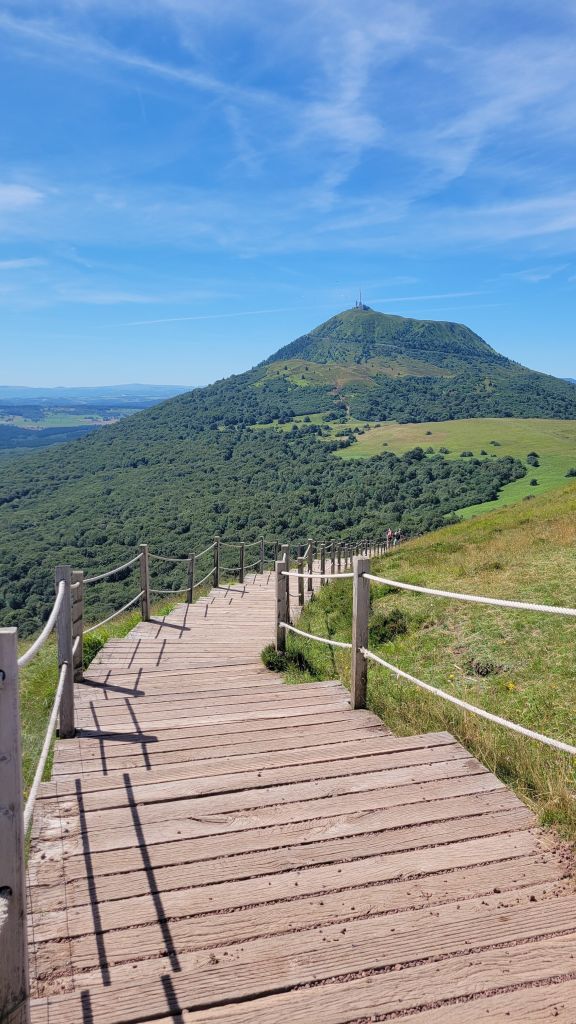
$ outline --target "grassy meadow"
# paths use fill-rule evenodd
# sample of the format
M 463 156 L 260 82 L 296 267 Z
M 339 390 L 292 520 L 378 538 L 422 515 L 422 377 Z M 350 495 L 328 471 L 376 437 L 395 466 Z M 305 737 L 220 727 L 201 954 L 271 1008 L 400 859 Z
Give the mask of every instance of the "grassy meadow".
M 472 451 L 475 457 L 484 458 L 512 455 L 525 463 L 527 454 L 533 451 L 539 455 L 539 467 L 528 466 L 526 477 L 505 486 L 496 501 L 462 509 L 459 514 L 467 518 L 487 510 L 512 505 L 526 496 L 555 490 L 566 483 L 566 472 L 576 465 L 576 420 L 501 418 L 483 418 L 446 421 L 403 424 L 389 422 L 374 426 L 358 437 L 357 443 L 336 453 L 337 457 L 348 459 L 368 458 L 387 450 L 399 455 L 413 447 L 433 448 L 436 454 L 441 447 L 449 449 L 448 459 L 458 458 L 463 451 Z M 535 487 L 529 483 L 532 479 L 539 481 Z M 481 455 L 483 449 L 488 455 Z
M 474 605 L 395 590 L 373 583 L 369 648 L 396 666 L 469 702 L 555 738 L 576 744 L 576 619 Z M 393 579 L 463 592 L 576 607 L 576 483 L 558 492 L 428 534 L 373 562 L 373 571 Z M 369 705 L 394 732 L 401 735 L 447 729 L 538 812 L 542 823 L 555 826 L 561 835 L 576 840 L 575 759 L 466 713 L 371 664 L 369 668 Z M 307 631 L 345 641 L 351 640 L 351 581 L 337 581 L 324 588 L 303 611 L 300 624 Z M 288 669 L 287 680 L 296 683 L 307 679 L 349 678 L 349 653 L 291 635 L 287 643 L 293 666 Z

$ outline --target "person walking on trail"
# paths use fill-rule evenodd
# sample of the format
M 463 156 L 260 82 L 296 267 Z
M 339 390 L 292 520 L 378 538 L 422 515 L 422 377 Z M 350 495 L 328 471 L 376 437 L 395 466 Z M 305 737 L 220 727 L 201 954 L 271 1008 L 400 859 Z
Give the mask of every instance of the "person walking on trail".
M 387 550 L 389 550 L 391 546 L 394 534 L 391 528 L 389 528 L 387 532 L 387 536 L 386 540 L 387 540 L 386 546 Z
M 393 546 L 396 547 L 400 542 L 401 538 L 401 534 L 400 530 L 396 530 L 394 533 Z

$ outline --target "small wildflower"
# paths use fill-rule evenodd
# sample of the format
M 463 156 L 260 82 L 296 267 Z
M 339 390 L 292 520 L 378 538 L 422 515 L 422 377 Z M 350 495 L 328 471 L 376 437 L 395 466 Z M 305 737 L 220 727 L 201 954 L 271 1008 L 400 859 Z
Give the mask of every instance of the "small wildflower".
M 506 684 L 507 689 L 511 691 L 517 690 L 517 686 L 514 682 L 510 682 Z

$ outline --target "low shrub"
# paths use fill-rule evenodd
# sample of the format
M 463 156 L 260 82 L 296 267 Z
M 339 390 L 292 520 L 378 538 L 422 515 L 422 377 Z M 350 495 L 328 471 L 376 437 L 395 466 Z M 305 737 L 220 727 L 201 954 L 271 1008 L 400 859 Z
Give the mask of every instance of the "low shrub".
M 394 607 L 386 611 L 381 611 L 375 612 L 369 624 L 369 644 L 377 646 L 391 641 L 397 637 L 408 633 L 408 621 L 403 611 L 400 608 Z

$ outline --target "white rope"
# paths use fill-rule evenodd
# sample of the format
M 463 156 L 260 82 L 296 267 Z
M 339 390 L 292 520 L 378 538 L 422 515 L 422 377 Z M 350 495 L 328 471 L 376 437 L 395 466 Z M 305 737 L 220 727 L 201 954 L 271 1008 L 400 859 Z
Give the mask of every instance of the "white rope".
M 301 636 L 329 645 L 346 649 L 352 649 L 352 643 L 341 642 L 307 633 L 285 622 L 280 622 L 280 627 Z
M 150 588 L 150 593 L 155 594 L 165 595 L 176 594 L 180 594 L 185 592 L 189 589 L 187 585 L 185 587 L 178 589 L 158 589 Z
M 113 575 L 129 567 L 141 559 L 142 555 L 140 552 L 139 554 L 127 562 L 97 576 L 89 577 L 84 579 L 84 583 L 87 584 L 97 582 Z
M 314 573 L 316 572 L 309 573 L 307 572 L 301 573 L 294 571 L 282 571 L 281 575 L 289 577 L 306 579 L 310 578 L 329 579 L 342 579 L 353 578 L 354 573 L 350 572 L 340 573 Z
M 203 579 L 199 581 L 194 583 L 194 588 L 198 587 L 205 583 L 209 578 L 213 576 L 215 570 L 213 568 Z
M 468 703 L 409 674 L 382 659 L 365 648 L 359 648 L 364 657 L 377 663 L 391 672 L 411 682 L 430 693 L 440 697 L 457 706 L 478 716 L 554 748 L 576 756 L 576 747 L 551 738 L 533 731 Z
M 249 565 L 244 567 L 245 572 L 255 567 L 260 565 L 260 561 L 259 558 L 256 562 L 252 563 Z
M 554 606 L 478 596 L 427 588 L 384 578 L 367 573 L 363 573 L 364 578 L 400 589 L 468 602 L 520 609 L 524 610 L 572 616 L 576 616 L 576 609 Z
M 184 558 L 178 557 L 166 556 L 150 552 L 149 553 L 149 557 L 157 560 L 161 560 L 166 562 L 179 563 L 188 563 L 191 559 L 188 557 Z
M 22 668 L 30 662 L 42 647 L 48 638 L 54 627 L 64 598 L 66 586 L 64 579 L 58 585 L 56 598 L 48 619 L 40 634 L 24 654 L 18 660 L 18 667 Z
M 68 666 L 65 662 L 60 669 L 59 680 L 49 721 L 42 749 L 30 791 L 24 809 L 24 833 L 26 834 L 31 823 L 34 806 L 39 786 L 42 779 L 53 736 L 56 720 L 59 709 Z
M 80 644 L 81 638 L 80 636 L 77 636 L 74 641 L 72 650 L 74 655 L 76 654 Z
M 136 603 L 141 598 L 145 591 L 141 591 L 130 601 L 122 607 L 100 622 L 83 631 L 87 634 L 92 632 L 104 625 L 116 617 Z
M 216 544 L 216 542 L 214 542 L 211 544 L 206 548 L 195 556 L 197 559 L 208 553 L 213 550 Z

